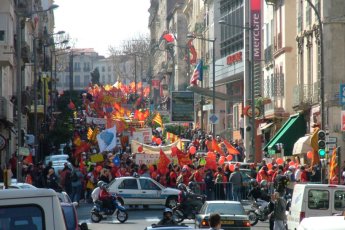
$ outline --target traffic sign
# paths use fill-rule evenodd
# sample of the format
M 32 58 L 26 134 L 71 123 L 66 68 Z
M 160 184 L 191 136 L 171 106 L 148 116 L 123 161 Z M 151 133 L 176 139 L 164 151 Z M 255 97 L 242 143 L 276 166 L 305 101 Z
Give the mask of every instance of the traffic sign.
M 218 124 L 219 122 L 219 117 L 215 114 L 210 114 L 209 119 L 210 123 L 214 124 Z

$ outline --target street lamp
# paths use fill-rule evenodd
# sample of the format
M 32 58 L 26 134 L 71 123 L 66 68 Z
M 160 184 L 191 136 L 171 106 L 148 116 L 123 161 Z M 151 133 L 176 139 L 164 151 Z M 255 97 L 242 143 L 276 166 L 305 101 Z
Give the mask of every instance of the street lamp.
M 244 26 L 229 24 L 224 20 L 219 20 L 218 22 L 219 24 L 231 27 L 240 28 L 244 30 L 250 31 L 251 35 L 250 44 L 250 69 L 248 77 L 250 81 L 250 85 L 251 91 L 245 90 L 246 99 L 248 96 L 249 93 L 251 97 L 251 118 L 250 116 L 251 122 L 251 145 L 250 143 L 251 148 L 252 158 L 253 162 L 255 162 L 255 143 L 256 131 L 255 114 L 255 105 L 254 84 L 254 46 L 253 29 L 252 27 Z M 247 100 L 244 100 L 245 105 L 247 105 Z M 245 82 L 244 86 L 247 87 L 247 83 Z M 248 141 L 245 141 L 247 144 L 246 148 L 247 146 L 248 148 Z M 245 129 L 246 131 L 247 133 L 247 129 Z
M 324 129 L 326 128 L 325 125 L 325 107 L 324 109 L 325 100 L 324 93 L 325 95 L 324 88 L 324 55 L 323 36 L 323 25 L 321 20 L 320 13 L 313 3 L 309 0 L 305 0 L 310 6 L 313 10 L 317 18 L 319 24 L 320 48 L 321 49 L 320 56 L 320 101 L 321 121 L 321 125 L 320 129 Z
M 22 147 L 22 141 L 20 137 L 22 125 L 21 118 L 21 102 L 22 81 L 21 64 L 21 48 L 22 43 L 21 42 L 22 38 L 21 27 L 21 21 L 23 17 L 31 17 L 33 14 L 45 12 L 55 9 L 59 6 L 58 5 L 52 4 L 48 9 L 29 12 L 29 13 L 21 11 L 21 9 L 17 6 L 20 4 L 16 4 L 15 15 L 16 13 L 16 34 L 17 38 L 16 47 L 16 61 L 17 65 L 16 70 L 17 97 L 17 153 L 19 156 L 19 152 L 21 145 Z M 17 169 L 17 177 L 19 180 L 20 174 L 19 165 L 19 161 L 18 160 Z M 35 49 L 36 47 L 36 40 L 34 39 Z M 34 72 L 34 78 L 37 77 L 37 73 L 35 74 Z M 36 87 L 37 85 L 37 78 L 36 80 Z M 36 115 L 37 113 L 37 106 L 36 108 Z M 35 141 L 37 139 L 36 135 L 35 137 Z M 37 98 L 37 93 L 36 95 L 36 100 Z M 35 51 L 34 54 L 35 56 Z
M 201 40 L 209 42 L 213 43 L 212 44 L 212 78 L 213 86 L 212 90 L 213 108 L 212 107 L 213 112 L 213 116 L 217 115 L 216 114 L 216 107 L 215 86 L 216 88 L 215 83 L 215 44 L 216 38 L 212 39 L 209 39 L 201 37 L 197 37 L 194 35 L 189 34 L 188 33 L 187 38 L 192 38 Z M 213 121 L 212 128 L 213 137 L 215 137 L 216 127 L 215 123 Z

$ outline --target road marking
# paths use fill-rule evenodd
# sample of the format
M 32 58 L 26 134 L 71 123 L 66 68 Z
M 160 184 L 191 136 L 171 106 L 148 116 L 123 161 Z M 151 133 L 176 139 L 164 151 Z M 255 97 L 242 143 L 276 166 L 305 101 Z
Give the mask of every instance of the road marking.
M 157 217 L 145 217 L 145 220 L 148 222 L 157 222 L 161 220 Z

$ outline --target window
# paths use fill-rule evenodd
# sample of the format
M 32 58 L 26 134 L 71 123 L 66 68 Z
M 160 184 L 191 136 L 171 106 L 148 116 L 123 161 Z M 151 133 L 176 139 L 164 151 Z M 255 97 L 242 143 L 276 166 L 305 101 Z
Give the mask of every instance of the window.
M 337 191 L 335 191 L 334 196 L 334 202 L 335 202 L 334 204 L 335 210 L 345 210 L 345 191 L 339 190 Z
M 137 180 L 135 179 L 126 179 L 122 181 L 119 186 L 118 189 L 138 189 Z
M 329 209 L 329 191 L 325 190 L 320 190 L 312 189 L 308 191 L 308 207 L 309 209 L 320 210 L 325 210 Z
M 141 188 L 143 190 L 160 190 L 160 189 L 155 183 L 150 180 L 146 179 L 139 179 Z
M 0 30 L 0 41 L 5 41 L 5 31 L 4 30 Z
M 21 229 L 34 229 L 41 230 L 45 229 L 44 224 L 44 213 L 41 207 L 37 205 L 22 205 L 18 206 L 0 206 L 0 225 L 2 230 Z

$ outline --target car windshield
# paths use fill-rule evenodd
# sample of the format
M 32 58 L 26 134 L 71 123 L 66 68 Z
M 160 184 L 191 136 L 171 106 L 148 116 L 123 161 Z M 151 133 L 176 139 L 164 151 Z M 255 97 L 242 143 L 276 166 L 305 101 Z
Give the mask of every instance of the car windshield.
M 245 212 L 241 204 L 234 204 L 220 203 L 216 203 L 214 204 L 209 204 L 206 210 L 206 213 L 204 214 L 214 213 L 218 213 L 221 215 L 245 215 Z
M 67 230 L 75 230 L 76 226 L 76 221 L 74 211 L 74 209 L 72 205 L 63 205 L 61 206 L 62 208 L 65 219 Z

